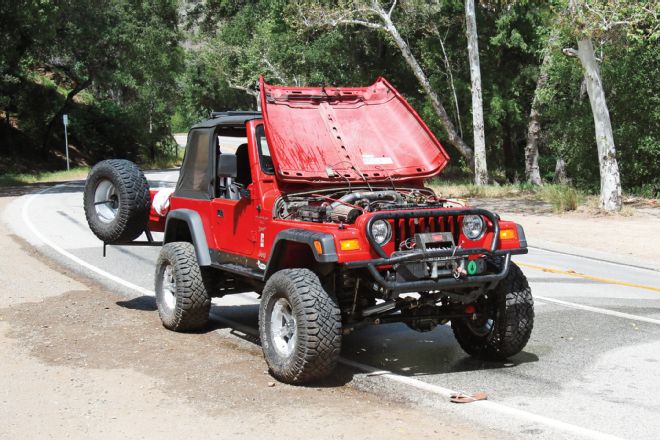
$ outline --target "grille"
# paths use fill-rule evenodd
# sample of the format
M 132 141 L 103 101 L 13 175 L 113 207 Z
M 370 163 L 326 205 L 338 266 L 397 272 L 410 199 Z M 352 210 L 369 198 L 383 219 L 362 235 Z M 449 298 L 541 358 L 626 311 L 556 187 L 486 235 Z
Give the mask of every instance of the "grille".
M 413 238 L 416 233 L 443 232 L 451 232 L 455 243 L 458 242 L 459 229 L 458 216 L 432 216 L 428 217 L 419 217 L 392 219 L 388 220 L 392 223 L 395 249 L 399 251 L 401 243 L 410 238 Z
M 402 242 L 413 237 L 417 233 L 440 232 L 447 232 L 451 234 L 455 243 L 459 243 L 458 239 L 460 234 L 459 221 L 464 215 L 479 215 L 487 219 L 492 230 L 493 237 L 489 247 L 489 252 L 494 252 L 498 247 L 499 230 L 498 217 L 490 211 L 478 208 L 462 208 L 458 209 L 410 210 L 410 212 L 402 211 L 384 211 L 375 213 L 370 217 L 365 226 L 365 233 L 373 249 L 383 258 L 389 258 L 382 246 L 377 243 L 371 233 L 371 227 L 374 222 L 381 219 L 389 221 L 393 230 L 394 245 L 396 245 L 395 251 L 399 249 Z

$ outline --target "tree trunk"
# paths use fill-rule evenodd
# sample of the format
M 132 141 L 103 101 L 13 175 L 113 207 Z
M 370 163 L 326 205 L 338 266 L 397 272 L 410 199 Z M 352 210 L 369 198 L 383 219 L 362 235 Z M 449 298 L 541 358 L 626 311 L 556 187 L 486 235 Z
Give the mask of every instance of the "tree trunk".
M 567 176 L 565 159 L 559 158 L 556 159 L 556 164 L 554 176 L 554 183 L 565 185 L 569 184 L 571 182 Z
M 527 137 L 527 142 L 525 148 L 525 174 L 527 182 L 536 185 L 542 186 L 542 180 L 538 163 L 539 154 L 538 147 L 541 130 L 539 104 L 539 94 L 546 84 L 548 79 L 548 68 L 550 63 L 551 57 L 550 51 L 547 51 L 543 59 L 540 69 L 532 101 L 528 124 Z
M 538 162 L 539 155 L 538 146 L 541 128 L 540 121 L 540 115 L 536 98 L 534 98 L 530 112 L 527 137 L 527 142 L 525 148 L 525 174 L 527 182 L 531 184 L 541 186 L 542 184 Z
M 465 0 L 466 22 L 466 30 L 468 42 L 468 51 L 471 79 L 473 128 L 474 136 L 474 161 L 475 185 L 483 185 L 488 183 L 488 173 L 487 169 L 482 97 L 480 65 L 478 47 L 478 38 L 476 23 L 474 0 Z
M 467 160 L 471 162 L 473 158 L 473 151 L 464 141 L 458 133 L 455 126 L 448 115 L 438 95 L 431 86 L 429 81 L 421 67 L 412 53 L 408 45 L 399 33 L 396 27 L 387 13 L 380 8 L 378 13 L 385 24 L 386 31 L 391 35 L 407 63 L 412 70 L 415 76 L 429 98 L 434 109 L 440 120 L 441 124 L 445 130 L 450 144 L 454 146 Z
M 42 139 L 42 152 L 44 159 L 48 159 L 49 147 L 50 147 L 49 143 L 51 135 L 56 123 L 60 120 L 75 96 L 91 85 L 91 80 L 86 80 L 81 83 L 77 83 L 73 89 L 68 93 L 63 104 L 47 124 L 44 135 Z
M 149 135 L 149 144 L 151 161 L 155 163 L 156 157 L 156 143 L 154 142 L 153 129 L 153 121 L 152 117 L 153 109 L 153 104 L 150 104 L 149 109 L 148 133 Z
M 503 137 L 502 151 L 503 151 L 506 181 L 509 183 L 515 183 L 518 177 L 516 167 L 516 147 L 517 145 L 515 132 L 512 128 L 509 120 L 507 117 L 503 123 L 503 127 L 508 136 Z
M 599 66 L 596 59 L 592 42 L 589 38 L 578 40 L 578 47 L 577 54 L 583 66 L 587 89 L 594 119 L 596 140 L 600 169 L 600 202 L 601 208 L 609 211 L 620 210 L 622 203 L 620 176 L 616 155 L 616 148 L 614 143 L 611 122 L 600 75 Z

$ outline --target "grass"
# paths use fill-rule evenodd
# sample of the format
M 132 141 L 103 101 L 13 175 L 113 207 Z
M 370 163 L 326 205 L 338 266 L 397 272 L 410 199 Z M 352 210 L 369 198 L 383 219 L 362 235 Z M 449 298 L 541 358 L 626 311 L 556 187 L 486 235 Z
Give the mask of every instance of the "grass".
M 16 174 L 12 173 L 7 173 L 0 175 L 0 186 L 2 187 L 24 185 L 53 182 L 84 179 L 87 175 L 89 171 L 89 167 L 76 167 L 68 171 L 54 171 L 31 173 L 20 173 Z
M 535 191 L 534 187 L 524 184 L 488 185 L 479 186 L 469 183 L 458 183 L 435 180 L 428 185 L 435 190 L 437 194 L 447 197 L 470 198 L 490 198 L 513 197 L 534 195 Z
M 73 167 L 70 171 L 63 170 L 59 171 L 40 171 L 20 173 L 14 173 L 10 172 L 4 173 L 0 173 L 0 187 L 20 186 L 33 184 L 85 179 L 89 173 L 90 167 L 86 166 Z M 180 148 L 178 157 L 174 154 L 162 156 L 153 161 L 147 160 L 140 161 L 139 165 L 141 169 L 146 170 L 175 168 L 181 165 L 184 149 Z
M 140 161 L 139 165 L 141 169 L 146 170 L 164 169 L 180 167 L 182 163 L 185 151 L 185 148 L 178 148 L 178 156 L 172 152 L 171 154 L 162 155 L 158 157 L 154 160 L 144 160 Z
M 440 180 L 433 180 L 428 184 L 437 194 L 443 197 L 464 198 L 513 198 L 541 200 L 551 204 L 555 212 L 575 211 L 584 201 L 584 194 L 571 186 L 548 184 L 540 187 L 524 183 L 519 184 L 489 185 L 478 186 L 467 182 L 448 182 Z
M 559 212 L 572 211 L 576 210 L 582 199 L 581 194 L 573 187 L 562 185 L 545 185 L 539 189 L 538 194 L 540 199 L 548 202 L 552 205 L 555 212 Z

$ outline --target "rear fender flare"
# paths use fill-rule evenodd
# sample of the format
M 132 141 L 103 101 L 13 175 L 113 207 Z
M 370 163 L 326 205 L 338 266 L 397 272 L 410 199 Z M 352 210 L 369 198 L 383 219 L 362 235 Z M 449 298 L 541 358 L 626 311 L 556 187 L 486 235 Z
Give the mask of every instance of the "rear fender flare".
M 190 235 L 190 240 L 194 247 L 199 266 L 210 266 L 212 262 L 201 218 L 197 212 L 189 209 L 176 209 L 168 213 L 165 227 L 164 244 L 177 241 L 188 241 L 186 236 L 186 240 L 181 240 L 181 237 L 177 235 L 178 227 L 181 223 L 186 224 Z

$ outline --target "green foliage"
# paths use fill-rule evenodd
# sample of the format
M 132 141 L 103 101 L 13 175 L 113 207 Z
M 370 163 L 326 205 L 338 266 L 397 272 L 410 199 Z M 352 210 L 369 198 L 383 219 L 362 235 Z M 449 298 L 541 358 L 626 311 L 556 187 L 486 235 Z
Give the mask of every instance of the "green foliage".
M 6 119 L 1 135 L 4 141 L 0 156 L 23 155 L 23 165 L 18 161 L 14 165 L 28 169 L 63 165 L 54 153 L 63 143 L 61 117 L 64 112 L 70 115 L 71 142 L 75 144 L 76 159 L 88 162 L 116 155 L 127 157 L 147 156 L 154 158 L 170 136 L 170 118 L 177 99 L 177 79 L 183 68 L 183 49 L 180 45 L 181 33 L 178 29 L 178 0 L 93 0 L 88 2 L 34 0 L 4 3 L 0 7 L 0 38 L 9 49 L 0 56 L 0 88 L 3 92 L 0 107 Z M 4 27 L 8 20 L 13 20 L 18 31 Z
M 562 185 L 544 185 L 539 191 L 539 197 L 552 205 L 555 212 L 559 212 L 572 211 L 576 210 L 580 201 L 581 197 L 578 191 L 573 187 Z
M 657 79 L 659 73 L 660 57 L 656 38 L 631 38 L 619 36 L 616 41 L 612 41 L 600 47 L 597 54 L 602 58 L 601 72 L 613 129 L 623 187 L 625 191 L 637 192 L 636 188 L 660 186 L 660 90 Z M 554 167 L 554 156 L 566 159 L 568 173 L 578 187 L 594 192 L 599 189 L 599 172 L 592 111 L 586 91 L 582 85 L 583 73 L 579 64 L 575 59 L 565 57 L 556 49 L 547 87 L 541 92 L 543 138 L 549 157 L 545 158 L 546 167 L 542 167 L 549 178 Z M 574 46 L 573 34 L 567 33 L 562 37 L 559 48 Z
M 370 8 L 371 0 L 312 1 L 256 0 L 208 0 L 203 2 L 168 0 L 16 0 L 0 3 L 0 141 L 1 168 L 17 167 L 29 170 L 42 161 L 45 167 L 63 167 L 61 156 L 54 155 L 62 146 L 61 113 L 70 114 L 70 137 L 77 159 L 88 163 L 107 157 L 125 157 L 152 162 L 176 160 L 170 132 L 183 132 L 214 110 L 256 109 L 255 88 L 260 74 L 273 83 L 307 85 L 366 85 L 382 74 L 399 89 L 444 144 L 449 145 L 433 107 L 388 32 L 349 23 L 336 26 L 307 26 L 304 19 L 320 18 L 330 9 L 350 17 L 355 8 Z M 545 181 L 552 181 L 556 157 L 564 158 L 571 181 L 581 191 L 598 192 L 599 173 L 591 108 L 581 85 L 584 76 L 578 62 L 561 54 L 562 48 L 575 46 L 576 36 L 590 35 L 596 43 L 613 126 L 624 190 L 642 194 L 653 193 L 660 185 L 660 92 L 657 80 L 660 63 L 658 2 L 623 0 L 579 0 L 577 12 L 571 13 L 568 0 L 541 1 L 478 1 L 477 14 L 489 170 L 499 183 L 522 181 L 528 118 L 544 53 L 551 53 L 547 84 L 539 92 L 541 123 L 540 168 Z M 446 110 L 468 144 L 472 142 L 470 79 L 466 48 L 464 2 L 457 0 L 400 0 L 390 16 L 439 95 Z M 454 162 L 444 175 L 468 179 L 469 167 L 451 147 L 447 147 Z M 525 187 L 513 184 L 501 187 L 525 193 Z M 380 20 L 372 13 L 365 13 L 364 20 Z M 386 9 L 393 3 L 380 1 Z

